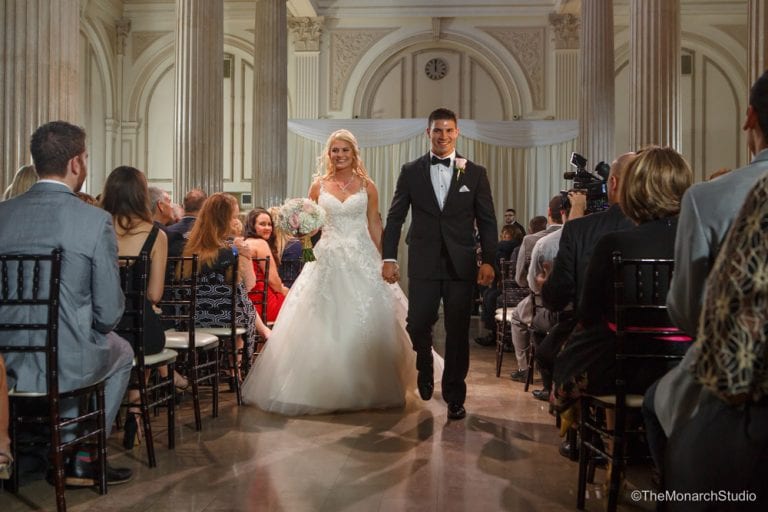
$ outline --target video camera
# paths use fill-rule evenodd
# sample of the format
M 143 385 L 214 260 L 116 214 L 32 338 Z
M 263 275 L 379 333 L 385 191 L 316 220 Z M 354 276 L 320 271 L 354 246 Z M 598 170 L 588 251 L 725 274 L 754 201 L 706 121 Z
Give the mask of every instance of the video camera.
M 608 202 L 606 182 L 610 172 L 610 165 L 602 161 L 597 164 L 595 168 L 594 174 L 586 169 L 587 159 L 574 151 L 571 155 L 570 163 L 575 169 L 575 171 L 565 171 L 562 177 L 566 180 L 573 180 L 573 186 L 572 190 L 580 191 L 586 194 L 586 208 L 585 213 L 592 213 L 608 209 L 610 206 Z M 568 191 L 561 191 L 564 209 L 570 209 L 570 201 L 568 197 Z

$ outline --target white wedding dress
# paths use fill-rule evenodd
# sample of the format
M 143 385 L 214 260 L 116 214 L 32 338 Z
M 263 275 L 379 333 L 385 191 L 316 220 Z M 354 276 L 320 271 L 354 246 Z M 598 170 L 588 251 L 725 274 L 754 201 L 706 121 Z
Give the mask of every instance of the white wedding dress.
M 321 238 L 314 250 L 316 261 L 307 263 L 286 297 L 268 342 L 243 383 L 243 400 L 264 410 L 289 416 L 403 406 L 407 391 L 416 392 L 415 354 L 405 327 L 407 300 L 398 285 L 387 284 L 381 277 L 381 258 L 369 235 L 367 220 L 367 194 L 364 188 L 342 202 L 322 188 L 317 202 L 328 212 Z M 442 360 L 435 354 L 435 376 L 442 373 Z

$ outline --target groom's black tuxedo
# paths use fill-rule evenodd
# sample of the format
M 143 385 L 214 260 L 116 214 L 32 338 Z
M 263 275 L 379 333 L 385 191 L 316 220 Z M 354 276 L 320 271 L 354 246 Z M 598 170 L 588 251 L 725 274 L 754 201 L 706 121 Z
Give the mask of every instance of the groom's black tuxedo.
M 443 299 L 446 336 L 445 370 L 442 381 L 443 397 L 449 403 L 463 403 L 466 395 L 465 379 L 469 362 L 468 333 L 473 297 L 472 291 L 478 272 L 475 251 L 474 225 L 476 221 L 480 238 L 483 262 L 493 265 L 497 242 L 497 226 L 490 186 L 485 168 L 468 161 L 463 173 L 459 173 L 454 163 L 453 175 L 444 205 L 441 211 L 430 177 L 430 153 L 403 165 L 387 217 L 383 240 L 383 259 L 396 259 L 401 229 L 410 208 L 412 214 L 408 252 L 409 306 L 407 328 L 416 351 L 423 354 L 432 348 L 432 328 L 438 317 L 439 302 Z

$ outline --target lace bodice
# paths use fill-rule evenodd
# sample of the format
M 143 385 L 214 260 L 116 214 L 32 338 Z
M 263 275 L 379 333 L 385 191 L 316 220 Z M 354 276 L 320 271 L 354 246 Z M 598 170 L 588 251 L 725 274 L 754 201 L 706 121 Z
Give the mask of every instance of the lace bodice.
M 323 229 L 322 239 L 353 239 L 362 235 L 369 238 L 366 211 L 367 213 L 367 196 L 366 189 L 361 187 L 359 191 L 347 197 L 343 202 L 322 188 L 317 203 L 327 211 L 326 223 Z

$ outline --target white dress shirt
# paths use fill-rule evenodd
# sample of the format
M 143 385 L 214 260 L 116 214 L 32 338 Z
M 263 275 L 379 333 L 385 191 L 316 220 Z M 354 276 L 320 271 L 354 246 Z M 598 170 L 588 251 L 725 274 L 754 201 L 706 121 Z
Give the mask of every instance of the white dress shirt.
M 453 164 L 455 160 L 455 151 L 446 157 L 439 157 L 430 152 L 430 162 L 433 156 L 440 158 L 450 158 L 450 165 L 447 167 L 441 164 L 430 165 L 430 176 L 432 184 L 440 209 L 442 210 L 450 187 L 453 174 Z

